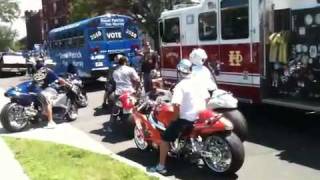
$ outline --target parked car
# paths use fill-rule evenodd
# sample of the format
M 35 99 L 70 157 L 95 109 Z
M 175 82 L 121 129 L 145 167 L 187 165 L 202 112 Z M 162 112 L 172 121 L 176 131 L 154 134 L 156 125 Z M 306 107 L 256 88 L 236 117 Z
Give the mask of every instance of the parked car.
M 22 53 L 12 52 L 3 52 L 5 53 L 0 53 L 0 74 L 2 74 L 6 72 L 11 72 L 20 73 L 24 74 L 25 73 L 27 69 L 27 64 L 26 59 L 27 58 L 23 57 Z

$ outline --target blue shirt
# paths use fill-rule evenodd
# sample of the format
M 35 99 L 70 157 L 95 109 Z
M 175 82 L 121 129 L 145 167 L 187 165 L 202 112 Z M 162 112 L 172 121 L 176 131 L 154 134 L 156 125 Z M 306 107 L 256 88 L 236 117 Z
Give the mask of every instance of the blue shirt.
M 45 77 L 43 87 L 45 88 L 49 86 L 49 85 L 53 83 L 60 78 L 50 69 L 48 69 L 48 72 L 46 78 Z

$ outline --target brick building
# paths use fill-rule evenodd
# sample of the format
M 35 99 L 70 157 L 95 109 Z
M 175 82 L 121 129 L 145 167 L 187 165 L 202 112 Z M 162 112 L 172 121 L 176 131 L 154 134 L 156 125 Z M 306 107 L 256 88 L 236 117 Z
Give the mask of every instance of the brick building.
M 43 20 L 42 31 L 42 35 L 44 39 L 47 39 L 48 33 L 51 29 L 59 27 L 68 24 L 69 9 L 69 5 L 68 0 L 42 0 L 42 8 Z
M 27 37 L 26 41 L 27 49 L 32 49 L 34 45 L 34 44 L 38 44 L 43 42 L 42 31 L 42 15 L 41 11 L 25 11 L 26 25 Z

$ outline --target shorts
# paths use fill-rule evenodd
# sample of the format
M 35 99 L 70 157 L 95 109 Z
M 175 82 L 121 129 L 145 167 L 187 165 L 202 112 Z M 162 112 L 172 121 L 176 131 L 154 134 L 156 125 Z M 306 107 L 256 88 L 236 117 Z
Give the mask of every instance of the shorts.
M 162 135 L 162 139 L 167 142 L 172 142 L 176 140 L 183 131 L 185 131 L 185 130 L 193 127 L 193 122 L 183 119 L 178 119 L 170 124 L 168 128 L 166 129 Z
M 49 104 L 52 104 L 54 99 L 56 98 L 58 94 L 56 90 L 54 88 L 48 87 L 46 88 L 40 92 L 40 96 L 43 97 L 39 99 L 43 100 L 40 102 L 47 105 Z

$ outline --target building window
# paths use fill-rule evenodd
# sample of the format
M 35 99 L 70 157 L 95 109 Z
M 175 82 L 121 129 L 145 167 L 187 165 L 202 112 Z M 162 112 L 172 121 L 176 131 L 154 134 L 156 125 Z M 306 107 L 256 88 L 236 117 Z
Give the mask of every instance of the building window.
M 234 39 L 244 39 L 249 37 L 249 5 L 248 0 L 225 0 L 221 1 L 221 19 L 222 27 L 221 31 L 222 35 L 222 39 L 227 39 L 225 40 Z
M 180 40 L 180 27 L 179 18 L 172 18 L 170 19 L 166 19 L 164 20 L 164 24 L 163 28 L 164 28 L 162 36 L 162 41 L 168 43 L 179 42 Z
M 216 12 L 212 11 L 214 12 L 207 12 L 199 14 L 199 22 L 198 26 L 199 30 L 199 39 L 203 41 L 210 40 L 216 40 L 217 38 L 216 18 L 217 18 Z

